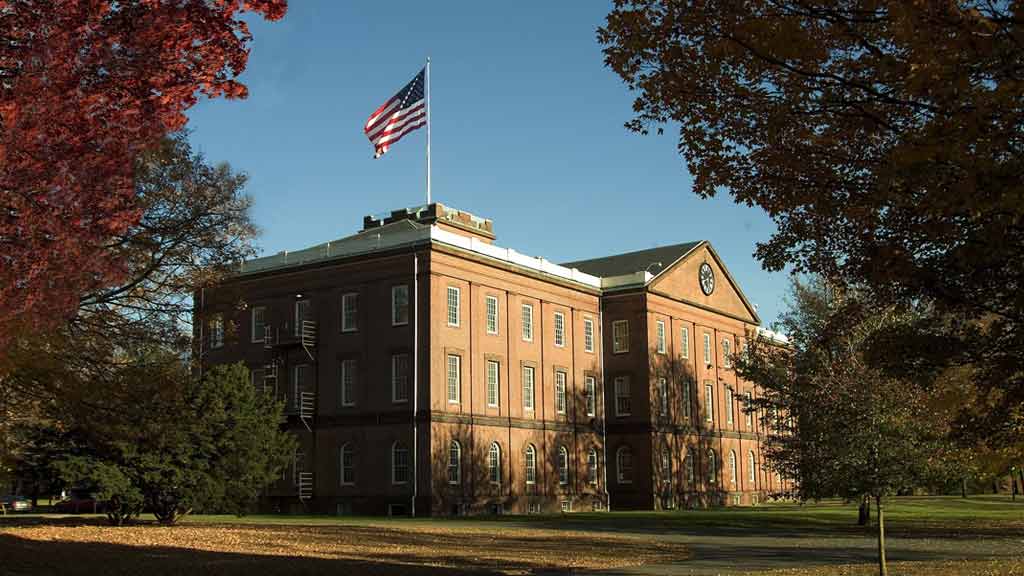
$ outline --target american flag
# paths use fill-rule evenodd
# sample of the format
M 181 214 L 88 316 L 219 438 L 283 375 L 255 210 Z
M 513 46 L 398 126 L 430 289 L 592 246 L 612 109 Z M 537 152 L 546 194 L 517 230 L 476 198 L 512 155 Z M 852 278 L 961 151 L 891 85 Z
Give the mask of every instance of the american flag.
M 378 158 L 385 154 L 391 145 L 398 141 L 406 134 L 424 126 L 426 122 L 426 115 L 424 93 L 425 68 L 394 96 L 388 100 L 369 117 L 363 130 L 375 148 L 374 158 Z

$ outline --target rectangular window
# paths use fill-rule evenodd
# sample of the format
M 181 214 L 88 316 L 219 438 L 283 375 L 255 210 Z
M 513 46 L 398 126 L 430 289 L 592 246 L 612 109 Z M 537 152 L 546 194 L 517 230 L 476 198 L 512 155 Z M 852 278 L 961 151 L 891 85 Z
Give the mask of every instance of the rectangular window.
M 251 383 L 254 390 L 260 391 L 264 391 L 264 369 L 250 369 Z
M 534 368 L 529 366 L 524 366 L 522 372 L 523 398 L 523 406 L 525 410 L 533 410 L 535 405 L 535 377 Z
M 594 325 L 593 320 L 589 318 L 584 318 L 584 351 L 590 353 L 594 352 Z
M 525 341 L 533 341 L 533 306 L 530 304 L 522 304 L 522 339 Z
M 460 289 L 457 287 L 447 287 L 447 322 L 448 326 L 458 327 L 460 324 Z
M 725 387 L 725 397 L 726 419 L 727 424 L 731 426 L 734 422 L 734 418 L 733 414 L 734 410 L 734 406 L 732 389 L 729 387 Z
M 615 385 L 616 407 L 616 416 L 627 416 L 631 414 L 631 395 L 629 378 L 625 376 L 617 376 L 614 381 Z
M 665 321 L 659 320 L 656 323 L 656 349 L 657 353 L 662 354 L 666 353 Z
M 224 323 L 223 318 L 220 314 L 213 316 L 209 322 L 209 345 L 211 349 L 223 347 L 224 343 Z
M 666 378 L 659 378 L 657 384 L 658 408 L 658 414 L 661 416 L 667 416 L 668 412 L 668 399 L 667 382 Z
M 262 306 L 256 306 L 251 309 L 251 343 L 264 342 L 266 333 L 266 307 Z
M 703 342 L 704 362 L 706 366 L 712 366 L 711 345 L 711 335 L 707 333 L 703 333 Z
M 558 347 L 565 347 L 565 321 L 564 314 L 560 312 L 554 312 L 554 344 Z
M 409 289 L 408 285 L 397 285 L 392 287 L 392 326 L 406 325 L 409 321 Z
M 584 390 L 586 405 L 586 412 L 587 416 L 591 417 L 595 416 L 596 410 L 596 379 L 592 376 L 586 376 Z
M 498 334 L 499 328 L 498 298 L 494 296 L 486 296 L 486 328 L 488 334 Z
M 556 412 L 560 414 L 566 413 L 566 373 L 561 371 L 555 371 L 555 404 Z
M 342 304 L 341 327 L 342 332 L 354 332 L 358 330 L 358 307 L 359 293 L 347 293 L 342 295 Z
M 752 396 L 750 392 L 746 392 L 745 397 L 745 413 L 746 425 L 748 429 L 753 429 L 753 413 Z
M 688 327 L 681 327 L 680 343 L 680 347 L 681 357 L 684 359 L 689 359 L 689 331 Z
M 403 484 L 408 482 L 410 477 L 409 452 L 406 447 L 395 446 L 392 450 L 392 483 L 397 484 Z
M 613 353 L 625 353 L 629 351 L 629 329 L 628 320 L 617 320 L 612 322 L 613 334 Z
M 461 390 L 461 358 L 457 355 L 449 354 L 447 357 L 447 397 L 449 403 L 459 403 Z
M 682 406 L 684 419 L 689 423 L 692 417 L 692 385 L 689 379 L 684 378 L 682 382 Z
M 409 353 L 398 354 L 392 355 L 392 400 L 397 403 L 409 401 Z
M 731 349 L 731 340 L 728 338 L 723 338 L 722 342 L 722 346 L 723 366 L 726 368 L 732 368 Z
M 295 319 L 294 334 L 297 336 L 302 336 L 303 322 L 310 320 L 310 300 L 299 300 L 295 302 Z
M 495 361 L 487 361 L 487 402 L 488 406 L 493 407 L 499 406 L 500 395 L 499 388 L 499 362 Z
M 714 395 L 713 384 L 709 381 L 705 381 L 705 418 L 707 422 L 714 422 L 714 409 L 713 411 L 714 404 L 713 393 Z
M 346 359 L 341 361 L 340 366 L 340 391 L 341 405 L 345 407 L 355 406 L 356 402 L 357 371 L 358 365 L 356 359 Z
M 294 366 L 293 371 L 293 388 L 291 401 L 287 404 L 297 411 L 301 408 L 301 393 L 311 390 L 307 379 L 310 367 L 309 365 L 303 364 Z

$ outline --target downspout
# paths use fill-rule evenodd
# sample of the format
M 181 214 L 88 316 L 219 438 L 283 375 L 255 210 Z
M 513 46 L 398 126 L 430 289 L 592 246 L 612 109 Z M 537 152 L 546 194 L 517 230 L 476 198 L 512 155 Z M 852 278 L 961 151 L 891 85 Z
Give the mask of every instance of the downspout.
M 603 487 L 606 500 L 606 510 L 611 511 L 610 493 L 608 489 L 608 465 L 607 426 L 606 394 L 608 380 L 604 365 L 604 337 L 603 310 L 603 303 L 600 296 L 598 300 L 599 308 L 599 325 L 601 329 L 600 341 L 599 368 L 602 378 L 601 412 L 602 418 L 602 440 L 604 465 L 603 470 Z
M 411 505 L 411 516 L 416 517 L 416 502 L 418 494 L 418 471 L 419 467 L 418 456 L 418 428 L 417 424 L 418 402 L 418 375 L 420 367 L 418 360 L 418 310 L 419 306 L 418 291 L 418 255 L 414 250 L 413 283 L 413 313 L 414 317 L 413 326 L 413 388 L 414 392 L 412 416 L 413 445 L 413 491 Z

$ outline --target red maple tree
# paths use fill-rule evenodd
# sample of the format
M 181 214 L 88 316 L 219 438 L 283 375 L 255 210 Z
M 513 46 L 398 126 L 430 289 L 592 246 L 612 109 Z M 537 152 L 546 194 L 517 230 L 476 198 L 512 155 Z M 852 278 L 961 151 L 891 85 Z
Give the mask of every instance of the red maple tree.
M 74 313 L 79 294 L 114 280 L 124 271 L 106 248 L 141 217 L 133 201 L 133 162 L 139 153 L 158 144 L 163 135 L 186 125 L 185 112 L 202 97 L 245 98 L 247 88 L 235 79 L 246 67 L 251 36 L 242 13 L 256 13 L 271 21 L 282 18 L 288 6 L 285 0 L 0 0 L 0 352 L 12 331 L 45 329 Z

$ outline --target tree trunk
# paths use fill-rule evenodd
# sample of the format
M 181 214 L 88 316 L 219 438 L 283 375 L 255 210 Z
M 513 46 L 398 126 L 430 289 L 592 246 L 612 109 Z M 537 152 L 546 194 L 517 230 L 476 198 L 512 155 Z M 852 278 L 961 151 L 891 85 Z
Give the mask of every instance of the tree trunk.
M 858 513 L 858 526 L 867 526 L 870 522 L 870 515 L 871 505 L 869 496 L 864 496 L 861 500 Z
M 879 576 L 888 576 L 885 548 L 884 517 L 884 513 L 881 496 L 876 496 L 876 501 L 878 521 L 878 539 L 879 561 Z
M 966 499 L 967 497 L 967 479 L 966 477 L 962 477 L 961 482 L 961 494 L 962 498 Z
M 1020 478 L 1020 481 L 1019 486 L 1022 491 L 1023 494 L 1024 492 L 1024 467 L 1018 467 L 1018 474 Z

